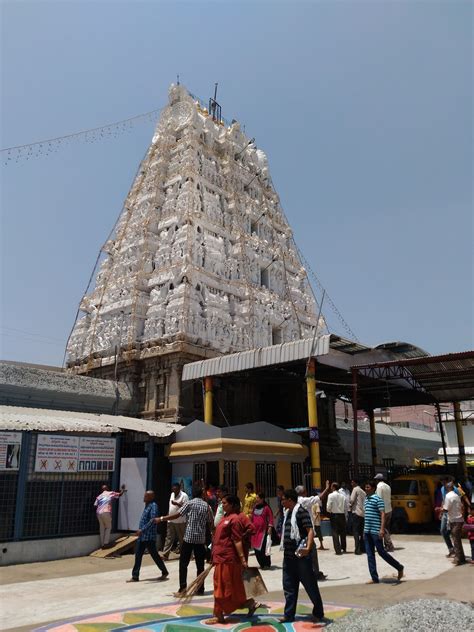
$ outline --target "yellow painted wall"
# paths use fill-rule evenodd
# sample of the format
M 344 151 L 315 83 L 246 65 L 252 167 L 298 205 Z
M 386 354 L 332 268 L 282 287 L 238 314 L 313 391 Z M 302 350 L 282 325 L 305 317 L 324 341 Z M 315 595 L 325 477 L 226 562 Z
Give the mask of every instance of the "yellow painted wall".
M 241 500 L 245 497 L 245 486 L 247 482 L 252 482 L 255 486 L 255 461 L 240 460 L 238 463 L 238 495 Z
M 256 470 L 255 463 L 264 460 L 269 460 L 263 457 L 243 460 L 237 460 L 238 488 L 237 494 L 241 500 L 245 495 L 245 486 L 247 482 L 252 482 L 255 487 L 256 482 L 255 478 Z M 279 461 L 277 456 L 274 461 L 276 464 L 276 485 L 282 485 L 286 489 L 291 488 L 291 461 Z M 219 482 L 223 484 L 224 468 L 224 459 L 218 459 L 219 465 Z M 192 475 L 194 459 L 190 459 L 190 461 L 185 463 L 181 462 L 179 465 L 183 467 L 187 466 L 188 470 Z M 205 462 L 207 455 L 199 455 Z M 296 456 L 294 462 L 301 461 Z M 247 455 L 252 457 L 254 455 Z
M 277 471 L 277 485 L 283 485 L 285 489 L 291 488 L 291 462 L 278 462 L 276 467 Z
M 256 484 L 255 477 L 255 460 L 242 460 L 238 462 L 238 484 L 239 482 L 238 494 L 241 499 L 245 496 L 245 486 L 247 482 L 251 482 L 255 485 Z M 276 481 L 277 485 L 283 485 L 285 489 L 291 488 L 291 463 L 286 461 L 276 462 Z

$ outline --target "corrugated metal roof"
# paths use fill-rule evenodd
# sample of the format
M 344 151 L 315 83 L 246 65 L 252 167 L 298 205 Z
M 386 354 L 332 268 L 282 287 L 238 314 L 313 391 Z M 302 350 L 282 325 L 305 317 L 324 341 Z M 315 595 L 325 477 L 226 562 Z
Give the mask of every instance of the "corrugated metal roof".
M 0 406 L 0 430 L 17 431 L 67 432 L 108 433 L 118 433 L 122 430 L 129 430 L 146 434 L 155 437 L 166 437 L 183 428 L 182 425 L 157 421 L 139 419 L 122 416 L 115 416 L 104 414 L 80 413 L 76 412 L 8 406 Z
M 267 347 L 259 348 L 186 364 L 183 368 L 182 380 L 186 381 L 201 378 L 207 376 L 214 376 L 278 364 L 291 362 L 309 357 L 326 355 L 329 351 L 331 335 L 325 335 L 317 338 L 313 348 L 313 338 L 304 339 Z
M 433 402 L 447 402 L 466 401 L 474 399 L 474 351 L 464 352 L 434 356 L 410 358 L 355 366 L 359 373 L 380 382 L 379 392 L 391 399 L 395 397 L 410 398 L 410 395 L 406 389 L 409 380 L 413 380 L 411 387 L 414 391 L 423 392 Z M 405 394 L 394 393 L 400 390 L 401 378 L 404 378 Z M 377 397 L 377 385 L 370 386 L 372 397 Z M 407 399 L 407 403 L 413 403 Z
M 425 363 L 405 365 L 415 379 L 419 383 L 439 401 L 462 401 L 474 398 L 474 352 L 468 352 L 463 354 L 450 355 L 427 358 Z
M 330 334 L 330 348 L 350 355 L 354 355 L 366 352 L 371 350 L 371 348 L 354 341 L 343 338 L 334 334 Z
M 100 422 L 96 414 L 97 419 L 92 419 L 85 415 L 81 417 L 79 413 L 72 413 L 68 411 L 60 411 L 18 407 L 0 406 L 0 430 L 17 431 L 67 432 L 108 433 L 117 433 L 121 431 L 118 426 Z
M 375 349 L 380 349 L 387 350 L 394 354 L 400 358 L 411 358 L 426 357 L 430 355 L 430 354 L 421 348 L 417 346 L 410 343 L 398 341 L 392 341 L 388 342 L 382 343 L 375 347 Z

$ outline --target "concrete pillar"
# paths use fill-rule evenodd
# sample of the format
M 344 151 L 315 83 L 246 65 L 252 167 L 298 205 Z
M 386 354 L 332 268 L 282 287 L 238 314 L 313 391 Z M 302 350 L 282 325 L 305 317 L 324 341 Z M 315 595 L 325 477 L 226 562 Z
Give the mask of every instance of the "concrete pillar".
M 176 415 L 178 418 L 179 409 L 180 393 L 180 389 L 181 385 L 180 380 L 181 371 L 178 363 L 173 362 L 170 367 L 169 381 L 168 396 L 168 408 L 176 410 Z
M 156 369 L 151 372 L 149 380 L 147 384 L 147 404 L 146 408 L 147 412 L 154 412 L 157 407 L 156 397 L 157 389 L 157 374 Z

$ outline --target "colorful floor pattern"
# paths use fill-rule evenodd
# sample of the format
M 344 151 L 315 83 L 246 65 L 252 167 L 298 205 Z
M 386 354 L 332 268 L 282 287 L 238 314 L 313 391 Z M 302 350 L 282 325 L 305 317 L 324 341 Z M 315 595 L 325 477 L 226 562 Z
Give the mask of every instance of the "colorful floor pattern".
M 266 607 L 258 609 L 253 618 L 249 619 L 238 613 L 229 617 L 229 623 L 222 625 L 206 625 L 205 620 L 211 616 L 213 603 L 206 600 L 205 601 L 184 605 L 177 603 L 171 603 L 143 608 L 122 610 L 80 618 L 37 628 L 34 632 L 109 632 L 129 630 L 136 632 L 196 632 L 196 630 L 239 632 L 246 630 L 253 632 L 300 632 L 322 628 L 311 623 L 307 615 L 311 614 L 311 604 L 303 603 L 298 605 L 296 622 L 282 624 L 277 621 L 283 612 L 283 602 L 266 601 Z M 329 604 L 325 603 L 325 613 L 327 618 L 334 619 L 347 615 L 352 607 Z

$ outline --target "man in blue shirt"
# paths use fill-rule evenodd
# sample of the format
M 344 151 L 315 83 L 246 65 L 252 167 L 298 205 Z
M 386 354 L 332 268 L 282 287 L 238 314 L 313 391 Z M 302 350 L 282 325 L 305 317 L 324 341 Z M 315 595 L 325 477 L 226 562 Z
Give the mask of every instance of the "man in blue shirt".
M 368 482 L 365 486 L 365 490 L 367 495 L 364 504 L 364 539 L 368 562 L 369 570 L 372 579 L 366 583 L 375 584 L 379 583 L 379 579 L 376 566 L 375 549 L 384 560 L 398 571 L 398 581 L 401 580 L 404 574 L 404 567 L 396 560 L 384 549 L 383 542 L 385 518 L 385 508 L 384 501 L 375 493 L 377 487 L 378 481 L 373 480 Z
M 135 533 L 138 537 L 135 552 L 135 563 L 132 572 L 132 577 L 126 582 L 138 582 L 142 559 L 145 551 L 148 550 L 152 558 L 160 570 L 162 574 L 159 580 L 166 580 L 169 574 L 165 565 L 156 548 L 157 528 L 155 520 L 158 516 L 158 506 L 154 500 L 155 496 L 153 491 L 149 490 L 144 493 L 145 506 L 139 524 L 139 530 Z

